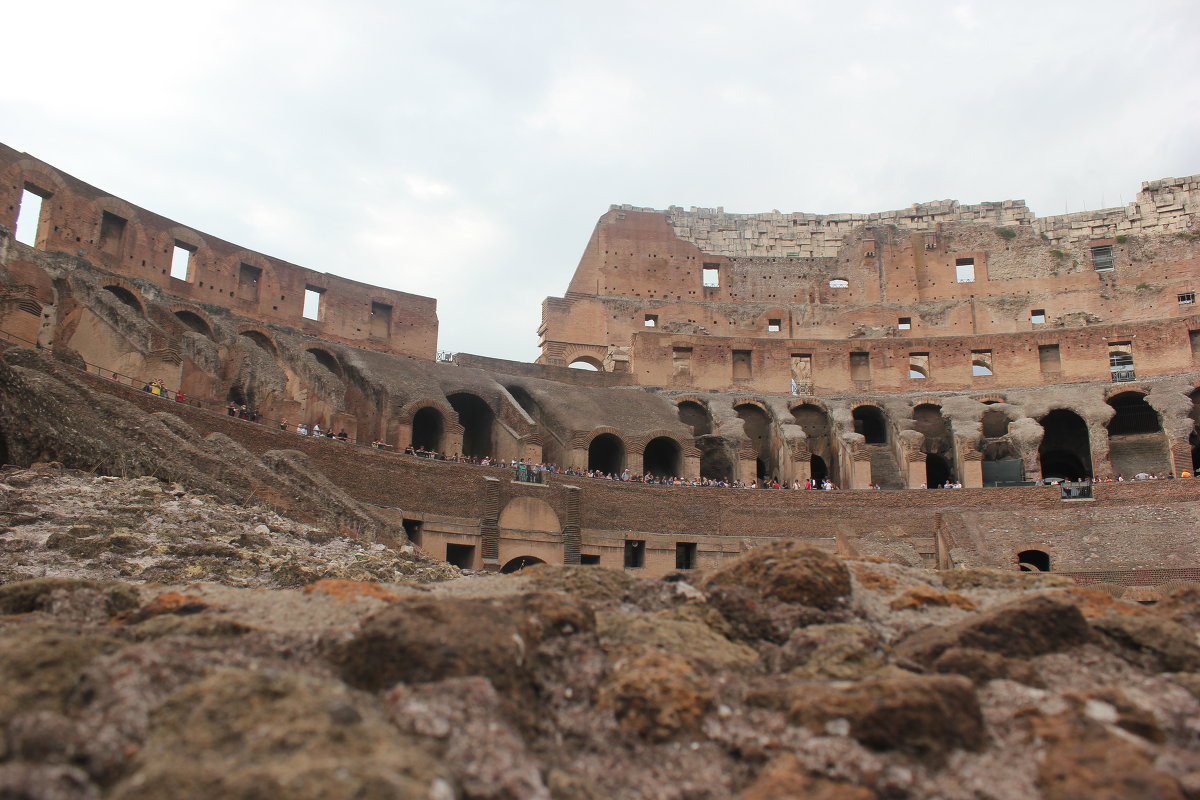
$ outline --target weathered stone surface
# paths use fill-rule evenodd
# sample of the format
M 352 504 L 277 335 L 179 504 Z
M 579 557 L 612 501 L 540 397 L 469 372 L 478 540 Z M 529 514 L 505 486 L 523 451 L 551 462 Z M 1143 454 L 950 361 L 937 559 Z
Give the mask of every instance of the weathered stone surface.
M 695 663 L 705 664 L 718 669 L 745 669 L 757 663 L 759 654 L 744 644 L 732 642 L 703 623 L 693 620 L 674 618 L 667 614 L 600 612 L 596 618 L 596 627 L 604 647 L 614 653 L 656 649 L 684 657 Z
M 357 637 L 333 649 L 329 656 L 347 682 L 362 689 L 377 690 L 388 688 L 398 682 L 428 682 L 445 678 L 485 675 L 503 692 L 524 691 L 530 684 L 530 668 L 541 640 L 548 637 L 569 635 L 594 628 L 594 615 L 577 600 L 562 594 L 543 593 L 488 600 L 405 598 L 367 619 Z
M 981 588 L 1014 590 L 1027 589 L 1039 589 L 1074 586 L 1074 580 L 1066 576 L 1039 572 L 1024 572 L 986 568 L 948 570 L 941 573 L 942 584 L 948 589 L 959 590 Z
M 978 685 L 997 679 L 1013 680 L 1030 686 L 1039 687 L 1045 685 L 1036 669 L 1026 662 L 1019 659 L 1007 658 L 997 653 L 979 649 L 954 647 L 945 651 L 933 662 L 932 667 L 935 672 L 943 674 L 957 674 L 968 678 Z
M 1170 620 L 1147 616 L 1108 615 L 1094 620 L 1092 625 L 1123 647 L 1152 656 L 1168 671 L 1193 672 L 1200 670 L 1200 646 L 1196 642 L 1196 633 Z
M 900 595 L 891 601 L 890 606 L 893 610 L 919 609 L 933 607 L 952 607 L 967 610 L 975 610 L 976 606 L 974 602 L 960 593 L 954 592 L 941 592 L 927 585 L 917 585 L 907 589 Z
M 689 659 L 667 652 L 651 652 L 620 659 L 613 665 L 613 671 L 598 695 L 597 706 L 614 714 L 623 729 L 651 742 L 656 742 L 695 733 L 699 722 L 712 703 L 714 695 L 709 682 Z
M 813 774 L 793 756 L 781 756 L 768 764 L 760 773 L 753 783 L 738 795 L 738 800 L 876 800 L 876 793 L 867 788 L 829 779 Z
M 296 675 L 262 674 L 239 670 L 221 670 L 178 691 L 154 714 L 150 741 L 138 756 L 131 774 L 117 785 L 110 796 L 116 800 L 145 800 L 278 797 L 362 800 L 401 798 L 426 799 L 441 773 L 435 759 L 415 742 L 397 731 L 374 704 L 337 682 Z
M 838 680 L 859 680 L 875 674 L 887 667 L 886 648 L 877 636 L 867 626 L 855 624 L 811 625 L 795 630 L 780 649 L 776 668 L 802 677 Z
M 985 731 L 979 705 L 971 682 L 958 676 L 914 677 L 861 682 L 847 687 L 815 686 L 794 689 L 789 715 L 796 722 L 816 731 L 828 731 L 830 723 L 844 719 L 849 725 L 848 734 L 867 746 L 881 750 L 899 750 L 919 756 L 941 757 L 956 748 L 980 749 L 985 741 Z
M 138 591 L 133 587 L 117 581 L 98 581 L 82 579 L 52 578 L 39 578 L 0 585 L 0 614 L 19 614 L 48 609 L 57 598 L 82 589 L 100 593 L 103 598 L 105 611 L 111 615 L 137 607 L 140 601 Z
M 839 605 L 850 595 L 851 587 L 848 571 L 844 563 L 829 553 L 798 541 L 784 540 L 760 546 L 709 574 L 702 583 L 702 588 L 709 590 L 730 587 L 743 588 L 762 598 L 827 610 Z
M 896 657 L 928 665 L 952 647 L 978 649 L 1013 657 L 1027 657 L 1063 650 L 1092 640 L 1092 633 L 1086 621 L 1075 605 L 1044 595 L 1035 595 L 1013 601 L 952 625 L 925 628 L 904 639 L 895 648 Z

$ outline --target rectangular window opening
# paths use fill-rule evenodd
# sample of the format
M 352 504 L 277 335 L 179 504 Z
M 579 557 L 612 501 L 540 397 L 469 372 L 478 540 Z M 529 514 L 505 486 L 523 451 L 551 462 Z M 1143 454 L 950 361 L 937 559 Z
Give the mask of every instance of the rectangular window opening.
M 402 522 L 403 528 L 407 537 L 413 545 L 421 546 L 423 521 L 419 520 L 405 518 Z
M 673 361 L 673 373 L 676 375 L 683 375 L 690 374 L 690 366 L 693 351 L 691 347 L 674 347 L 672 351 Z
M 113 254 L 119 254 L 120 248 L 126 228 L 127 220 L 109 212 L 102 212 L 101 225 L 99 239 L 99 246 L 102 252 Z
M 1046 321 L 1046 314 L 1044 309 L 1032 309 L 1030 315 L 1030 322 L 1033 324 L 1044 324 Z
M 719 273 L 719 264 L 705 263 L 702 269 L 702 286 L 705 288 L 717 288 L 720 286 Z
M 173 248 L 170 273 L 170 277 L 185 281 L 191 281 L 191 261 L 196 248 L 176 240 Z
M 14 236 L 15 240 L 31 247 L 36 247 L 40 232 L 43 207 L 43 200 L 49 198 L 50 194 L 28 185 L 22 192 Z
M 449 563 L 462 569 L 472 569 L 474 566 L 475 552 L 476 549 L 474 545 L 455 544 L 448 543 L 446 546 L 446 561 Z
M 600 565 L 600 555 L 596 554 L 581 554 L 580 559 L 581 565 L 593 565 L 597 566 Z
M 1177 300 L 1179 305 L 1191 305 L 1195 304 L 1195 292 L 1188 292 L 1186 293 L 1177 294 Z
M 910 353 L 909 360 L 909 371 L 908 378 L 916 380 L 926 379 L 930 376 L 929 361 L 929 353 L 926 352 L 922 353 Z
M 243 299 L 253 301 L 258 300 L 262 273 L 262 269 L 242 262 L 239 267 L 238 295 Z
M 991 350 L 971 350 L 971 356 L 972 376 L 977 377 L 989 376 L 994 375 Z
M 644 318 L 644 327 L 651 328 L 657 327 L 658 319 L 658 315 L 650 314 L 646 314 Z
M 323 295 L 325 291 L 323 288 L 310 286 L 306 286 L 304 294 L 303 310 L 302 314 L 304 318 L 312 320 L 320 320 L 323 309 Z
M 960 283 L 975 282 L 975 266 L 973 258 L 960 258 L 956 260 L 956 282 Z
M 624 543 L 624 567 L 627 569 L 634 569 L 643 568 L 645 563 L 645 542 L 642 540 L 626 540 Z
M 1038 350 L 1040 369 L 1043 374 L 1051 374 L 1061 372 L 1061 357 L 1059 345 L 1055 344 L 1049 345 L 1039 345 Z
M 1114 269 L 1114 265 L 1113 250 L 1111 246 L 1091 247 L 1091 255 L 1093 267 L 1095 271 L 1109 271 Z
M 870 360 L 870 354 L 865 352 L 855 352 L 849 354 L 850 372 L 851 381 L 869 381 L 871 373 Z
M 1200 359 L 1200 330 L 1189 330 L 1189 341 L 1191 353 L 1194 360 Z
M 1109 352 L 1110 370 L 1113 382 L 1126 382 L 1136 380 L 1131 342 L 1109 342 Z
M 372 338 L 390 338 L 393 307 L 391 305 L 372 301 L 371 305 L 369 329 Z
M 733 350 L 733 380 L 747 380 L 752 378 L 752 351 L 746 350 Z
M 910 330 L 912 326 L 912 321 L 910 317 L 899 317 L 897 326 L 899 330 Z
M 782 320 L 780 319 L 768 319 L 768 332 L 780 332 L 781 328 Z
M 676 561 L 675 568 L 682 570 L 690 570 L 696 568 L 696 561 L 697 543 L 676 542 Z

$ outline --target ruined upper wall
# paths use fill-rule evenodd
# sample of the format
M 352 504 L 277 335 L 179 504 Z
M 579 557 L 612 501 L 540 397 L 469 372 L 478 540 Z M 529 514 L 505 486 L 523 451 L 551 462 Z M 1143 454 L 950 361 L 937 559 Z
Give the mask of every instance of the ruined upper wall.
M 916 232 L 932 231 L 945 223 L 978 223 L 999 226 L 1028 225 L 1055 243 L 1075 242 L 1141 233 L 1159 234 L 1186 230 L 1200 209 L 1200 174 L 1187 177 L 1144 182 L 1134 202 L 1122 207 L 1040 218 L 1034 216 L 1021 199 L 965 205 L 953 200 L 918 203 L 906 209 L 864 214 L 838 214 L 782 213 L 732 214 L 723 209 L 670 207 L 665 213 L 676 235 L 708 254 L 730 257 L 836 257 L 849 234 L 861 226 L 890 225 Z M 654 211 L 625 205 L 613 206 L 614 211 Z
M 307 334 L 356 346 L 424 359 L 435 358 L 438 326 L 435 299 L 375 286 L 293 264 L 239 246 L 188 227 L 110 195 L 31 156 L 0 144 L 0 225 L 16 231 L 23 193 L 27 190 L 43 198 L 36 240 L 37 249 L 85 257 L 92 263 L 131 279 L 151 282 L 169 294 L 195 302 L 226 307 L 240 315 L 265 322 L 286 325 Z M 177 245 L 191 252 L 186 279 L 171 277 L 172 257 Z M 320 309 L 316 320 L 304 316 L 305 290 L 320 293 Z

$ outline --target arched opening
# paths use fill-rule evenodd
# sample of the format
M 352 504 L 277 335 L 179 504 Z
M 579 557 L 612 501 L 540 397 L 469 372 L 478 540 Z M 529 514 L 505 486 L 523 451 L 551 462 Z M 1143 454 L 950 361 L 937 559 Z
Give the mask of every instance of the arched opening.
M 119 301 L 139 315 L 144 315 L 143 307 L 134 294 L 127 289 L 118 285 L 109 285 L 102 288 L 112 295 Z
M 796 424 L 802 428 L 809 440 L 819 439 L 828 435 L 829 429 L 829 417 L 825 410 L 813 404 L 804 403 L 795 407 L 791 412 Z
M 574 369 L 578 369 L 586 371 L 603 371 L 603 364 L 596 358 L 589 356 L 580 356 L 571 362 L 569 366 Z
M 989 410 L 983 413 L 981 420 L 982 428 L 982 433 L 985 438 L 998 438 L 1007 435 L 1010 421 L 1008 415 L 1001 411 L 997 410 Z
M 911 379 L 927 379 L 929 376 L 927 368 L 921 365 L 916 365 L 910 364 L 908 376 Z
M 992 441 L 984 444 L 982 448 L 982 479 L 985 486 L 1011 485 L 1024 482 L 1024 464 L 1014 446 L 1009 441 Z
M 1116 412 L 1106 426 L 1110 436 L 1156 433 L 1161 432 L 1161 422 L 1157 411 L 1146 402 L 1145 395 L 1139 392 L 1130 391 L 1117 394 L 1106 401 Z
M 932 403 L 926 403 L 914 407 L 912 415 L 915 430 L 921 433 L 925 438 L 922 450 L 927 453 L 941 453 L 950 447 L 951 441 L 950 428 L 940 406 Z
M 824 459 L 817 455 L 810 455 L 810 472 L 811 478 L 819 484 L 829 476 L 828 468 Z
M 682 472 L 682 451 L 679 444 L 673 439 L 669 437 L 657 437 L 648 443 L 643 452 L 643 471 L 655 477 L 679 477 Z
M 678 404 L 678 417 L 681 422 L 692 427 L 694 436 L 709 435 L 712 431 L 712 421 L 710 411 L 703 405 L 695 401 L 683 401 Z
M 190 311 L 184 310 L 179 310 L 174 313 L 176 317 L 185 327 L 194 332 L 202 335 L 210 339 L 214 338 L 213 332 L 206 321 L 198 315 Z
M 502 566 L 500 572 L 503 574 L 510 574 L 518 571 L 528 566 L 536 564 L 545 564 L 545 561 L 535 556 L 525 555 L 511 559 Z
M 1157 474 L 1170 472 L 1173 468 L 1170 457 L 1166 438 L 1162 433 L 1161 419 L 1157 411 L 1148 404 L 1143 393 L 1134 391 L 1126 391 L 1109 398 L 1107 402 L 1116 412 L 1106 425 L 1109 436 L 1109 459 L 1114 471 L 1119 475 L 1132 476 L 1142 473 Z
M 440 411 L 432 407 L 424 407 L 417 411 L 413 418 L 412 425 L 412 446 L 417 449 L 441 452 L 444 429 L 444 419 Z
M 588 451 L 588 469 L 602 472 L 608 474 L 619 474 L 623 471 L 625 462 L 625 446 L 622 440 L 614 434 L 604 433 L 598 435 L 591 440 Z
M 722 438 L 714 436 L 708 436 L 697 440 L 697 445 L 701 452 L 700 461 L 700 474 L 702 478 L 717 481 L 731 481 L 734 475 L 734 460 L 727 442 Z
M 536 421 L 541 421 L 541 407 L 533 398 L 525 388 L 518 385 L 512 385 L 504 387 L 518 404 L 530 417 Z
M 1189 418 L 1193 420 L 1193 429 L 1189 436 L 1189 442 L 1192 448 L 1192 470 L 1194 475 L 1200 464 L 1200 387 L 1188 394 L 1192 404 L 1189 414 Z
M 492 455 L 492 448 L 494 413 L 488 404 L 476 395 L 465 393 L 455 393 L 446 398 L 458 415 L 459 421 L 464 429 L 462 455 L 483 457 Z
M 752 442 L 756 454 L 756 475 L 759 480 L 775 476 L 777 472 L 772 455 L 771 420 L 766 411 L 756 404 L 744 403 L 734 408 L 738 417 L 744 421 L 744 435 Z
M 247 404 L 247 396 L 240 385 L 231 385 L 227 394 L 227 401 L 230 401 L 240 406 Z
M 308 348 L 307 353 L 313 356 L 320 365 L 339 377 L 343 377 L 344 373 L 340 363 L 332 354 L 325 350 L 318 348 Z
M 1089 433 L 1085 422 L 1078 414 L 1066 409 L 1055 409 L 1039 420 L 1045 432 L 1038 452 L 1043 478 L 1054 478 L 1075 480 L 1091 478 L 1092 474 Z
M 1049 554 L 1043 551 L 1037 550 L 1026 550 L 1018 553 L 1018 558 L 1019 570 L 1027 572 L 1047 572 L 1051 571 L 1051 562 Z
M 240 333 L 240 336 L 245 338 L 269 354 L 275 356 L 277 351 L 274 344 L 269 337 L 259 331 L 253 330 L 248 330 Z
M 945 458 L 936 454 L 926 454 L 926 486 L 930 488 L 940 488 L 948 481 L 953 482 L 954 477 L 950 465 Z
M 886 421 L 882 410 L 874 406 L 865 405 L 855 408 L 852 413 L 855 432 L 864 435 L 867 444 L 887 444 L 888 440 Z

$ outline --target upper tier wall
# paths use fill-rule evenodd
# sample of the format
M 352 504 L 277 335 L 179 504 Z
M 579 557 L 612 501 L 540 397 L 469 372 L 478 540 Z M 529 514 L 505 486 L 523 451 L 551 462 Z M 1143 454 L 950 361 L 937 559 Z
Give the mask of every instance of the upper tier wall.
M 0 144 L 0 224 L 17 232 L 22 199 L 27 191 L 42 198 L 35 245 L 39 249 L 85 256 L 89 261 L 132 279 L 151 282 L 170 294 L 196 302 L 226 307 L 243 316 L 290 326 L 310 335 L 381 351 L 432 360 L 436 353 L 438 325 L 435 299 L 375 286 L 291 264 L 208 235 L 109 195 L 35 158 Z M 176 247 L 190 254 L 184 279 L 171 276 Z M 306 291 L 320 296 L 316 320 L 304 316 Z

